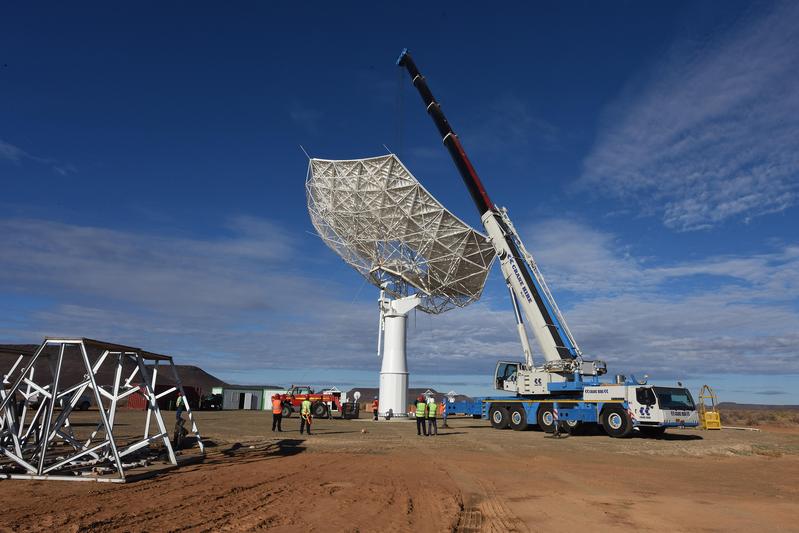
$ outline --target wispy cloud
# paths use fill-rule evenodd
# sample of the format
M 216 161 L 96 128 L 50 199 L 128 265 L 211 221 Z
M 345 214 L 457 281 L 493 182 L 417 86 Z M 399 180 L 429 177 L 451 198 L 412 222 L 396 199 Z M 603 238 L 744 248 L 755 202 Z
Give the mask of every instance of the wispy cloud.
M 588 353 L 612 362 L 614 369 L 675 375 L 715 372 L 799 372 L 799 246 L 786 245 L 767 253 L 744 256 L 724 255 L 671 264 L 656 264 L 636 257 L 613 235 L 590 226 L 567 220 L 550 220 L 527 228 L 528 241 L 556 295 L 567 296 L 573 303 L 565 309 L 567 319 L 583 349 Z M 700 275 L 703 283 L 690 283 Z
M 377 309 L 372 299 L 353 301 L 353 293 L 329 279 L 294 272 L 301 237 L 267 219 L 241 217 L 232 220 L 216 238 L 157 235 L 36 220 L 0 219 L 0 339 L 34 342 L 45 335 L 83 335 L 142 346 L 155 351 L 168 352 L 220 374 L 296 366 L 300 360 L 304 368 L 380 368 L 376 357 Z M 578 222 L 553 219 L 528 228 L 525 235 L 561 304 L 578 341 L 587 353 L 608 360 L 614 371 L 648 372 L 660 376 L 684 376 L 717 372 L 799 372 L 799 246 L 785 246 L 753 257 L 719 256 L 688 262 L 655 265 L 634 256 L 616 236 Z M 497 302 L 489 290 L 478 304 L 434 317 L 418 313 L 409 318 L 408 350 L 411 372 L 490 373 L 496 359 L 521 357 L 512 312 L 500 289 Z M 687 283 L 694 275 L 714 278 L 713 289 Z M 501 283 L 495 275 L 490 283 Z
M 18 147 L 2 140 L 0 140 L 0 159 L 4 159 L 9 160 L 16 163 L 25 158 L 30 157 L 25 151 Z
M 31 154 L 19 147 L 4 141 L 0 138 L 0 160 L 7 160 L 19 165 L 25 160 L 33 161 L 33 162 L 48 166 L 57 174 L 61 176 L 77 173 L 77 169 L 73 164 L 59 162 L 50 158 L 39 157 Z
M 329 362 L 331 341 L 336 350 L 344 351 L 362 342 L 362 353 L 371 352 L 372 339 L 352 332 L 360 326 L 374 329 L 374 316 L 343 298 L 335 299 L 341 288 L 332 281 L 294 273 L 297 237 L 272 221 L 251 217 L 232 218 L 220 237 L 175 237 L 27 219 L 0 219 L 0 293 L 6 295 L 0 303 L 0 338 L 33 342 L 45 335 L 82 335 L 145 346 L 156 351 L 167 351 L 216 368 L 256 368 L 287 365 L 292 354 L 307 353 L 309 361 Z M 48 302 L 42 306 L 30 302 Z
M 506 93 L 491 101 L 485 108 L 478 110 L 475 121 L 471 127 L 465 127 L 463 133 L 464 143 L 473 148 L 475 152 L 488 152 L 494 155 L 500 154 L 504 157 L 521 157 L 523 153 L 534 149 L 553 150 L 558 148 L 561 134 L 559 129 L 536 113 L 530 103 L 514 94 Z
M 193 315 L 203 311 L 263 308 L 285 304 L 281 297 L 288 299 L 290 287 L 298 288 L 299 280 L 290 274 L 275 275 L 275 264 L 290 258 L 291 250 L 284 232 L 273 223 L 259 219 L 241 217 L 231 220 L 229 237 L 215 239 L 196 239 L 148 235 L 94 227 L 72 225 L 40 220 L 0 220 L 0 248 L 5 252 L 0 259 L 0 287 L 52 290 L 84 299 L 88 296 L 147 307 L 156 306 L 159 311 L 179 311 L 184 315 Z M 276 295 L 274 284 L 283 288 Z
M 645 76 L 631 82 L 620 98 L 607 110 L 594 146 L 584 161 L 584 170 L 580 182 L 583 188 L 600 191 L 640 205 L 644 212 L 659 214 L 666 226 L 679 230 L 692 230 L 710 227 L 731 218 L 746 221 L 753 217 L 784 210 L 796 203 L 799 191 L 799 4 L 788 2 L 776 5 L 768 14 L 743 20 L 731 30 L 698 43 L 681 42 Z

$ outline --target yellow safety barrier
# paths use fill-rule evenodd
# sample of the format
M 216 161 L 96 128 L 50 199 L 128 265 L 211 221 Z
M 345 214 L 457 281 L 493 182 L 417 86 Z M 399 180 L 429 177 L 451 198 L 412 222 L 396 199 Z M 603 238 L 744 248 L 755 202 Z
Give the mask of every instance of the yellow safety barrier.
M 720 417 L 720 414 L 717 410 L 717 398 L 715 393 L 709 385 L 704 385 L 700 391 L 699 398 L 700 402 L 698 407 L 700 423 L 703 430 L 718 430 L 722 429 Z M 711 403 L 710 406 L 706 405 L 705 400 L 709 399 Z

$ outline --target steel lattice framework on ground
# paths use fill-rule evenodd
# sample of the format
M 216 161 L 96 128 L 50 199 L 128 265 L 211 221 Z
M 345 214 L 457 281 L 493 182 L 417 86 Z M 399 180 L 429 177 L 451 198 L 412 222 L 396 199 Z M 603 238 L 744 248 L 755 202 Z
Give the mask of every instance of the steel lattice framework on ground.
M 204 456 L 204 444 L 187 401 L 186 412 L 201 455 L 178 459 L 156 400 L 178 390 L 185 394 L 171 357 L 147 352 L 140 349 L 83 338 L 47 338 L 25 363 L 21 354 L 0 385 L 0 478 L 22 479 L 126 482 L 128 469 L 147 466 L 152 462 L 151 444 L 161 443 L 167 462 L 173 466 Z M 114 436 L 115 417 L 121 402 L 133 394 L 141 394 L 147 400 L 147 412 L 142 430 L 138 437 L 122 441 Z M 87 438 L 78 436 L 69 418 L 85 394 L 90 395 L 99 416 L 94 429 Z M 157 394 L 156 389 L 159 363 L 172 374 L 175 385 Z M 111 386 L 98 385 L 97 376 L 104 368 L 114 376 Z M 68 367 L 79 367 L 84 374 L 77 382 L 65 380 Z M 37 362 L 43 362 L 50 367 L 51 377 L 46 379 L 36 372 Z M 101 349 L 99 357 L 92 361 L 87 351 L 87 346 Z M 38 407 L 28 410 L 33 397 L 38 397 Z
M 393 153 L 384 156 L 352 160 L 310 159 L 306 183 L 308 207 L 313 225 L 324 242 L 373 284 L 383 288 L 394 297 L 407 296 L 413 287 L 423 299 L 419 309 L 436 315 L 454 307 L 463 307 L 479 299 L 495 255 L 494 250 L 486 236 L 474 230 L 442 206 L 416 179 Z

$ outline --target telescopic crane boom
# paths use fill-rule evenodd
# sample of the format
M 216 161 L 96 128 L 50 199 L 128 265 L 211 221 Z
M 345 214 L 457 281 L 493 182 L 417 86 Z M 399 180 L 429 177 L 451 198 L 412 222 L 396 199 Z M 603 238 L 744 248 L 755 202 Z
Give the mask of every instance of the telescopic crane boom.
M 462 145 L 409 53 L 404 48 L 397 61 L 397 65 L 407 70 L 442 138 L 443 142 L 454 162 L 473 200 L 499 259 L 504 279 L 509 287 L 521 339 L 526 358 L 526 365 L 532 369 L 532 361 L 520 309 L 531 328 L 546 362 L 545 367 L 551 372 L 575 373 L 580 371 L 582 363 L 581 351 L 572 336 L 535 262 L 524 246 L 508 216 L 506 209 L 497 208 L 490 198 Z

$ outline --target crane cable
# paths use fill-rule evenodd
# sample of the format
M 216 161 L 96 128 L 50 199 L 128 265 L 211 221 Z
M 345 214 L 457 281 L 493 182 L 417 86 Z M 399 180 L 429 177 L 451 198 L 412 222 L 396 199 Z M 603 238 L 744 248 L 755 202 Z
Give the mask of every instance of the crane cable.
M 395 121 L 394 144 L 396 148 L 396 155 L 400 155 L 403 151 L 404 123 L 404 93 L 403 89 L 405 86 L 403 75 L 403 69 L 397 67 L 396 72 L 395 109 Z

